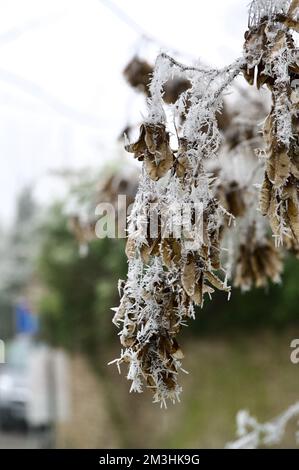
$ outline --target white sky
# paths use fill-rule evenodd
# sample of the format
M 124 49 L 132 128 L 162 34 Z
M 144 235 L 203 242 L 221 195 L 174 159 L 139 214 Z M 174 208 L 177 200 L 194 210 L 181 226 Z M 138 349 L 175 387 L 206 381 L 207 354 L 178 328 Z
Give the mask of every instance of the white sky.
M 122 77 L 123 68 L 137 50 L 142 57 L 153 59 L 159 50 L 159 46 L 149 45 L 138 46 L 140 37 L 118 18 L 99 0 L 0 0 L 0 155 L 1 161 L 0 184 L 0 224 L 10 221 L 13 213 L 15 196 L 24 184 L 34 184 L 37 196 L 43 201 L 48 201 L 57 195 L 59 187 L 46 176 L 50 170 L 84 167 L 90 165 L 97 167 L 113 157 L 117 151 L 115 147 L 115 139 L 129 120 L 135 122 L 142 108 L 142 98 L 138 96 L 127 86 Z M 225 65 L 240 56 L 247 22 L 247 10 L 248 0 L 150 0 L 113 0 L 145 30 L 165 45 L 183 51 L 194 57 L 217 66 Z

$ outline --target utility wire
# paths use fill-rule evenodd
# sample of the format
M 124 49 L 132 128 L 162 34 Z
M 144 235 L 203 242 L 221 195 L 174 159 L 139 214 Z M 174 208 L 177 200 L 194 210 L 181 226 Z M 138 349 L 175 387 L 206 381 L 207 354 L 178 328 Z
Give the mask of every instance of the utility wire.
M 157 45 L 161 49 L 174 51 L 173 52 L 177 55 L 188 57 L 192 60 L 196 59 L 190 54 L 183 51 L 181 51 L 166 44 L 161 41 L 154 36 L 150 34 L 141 26 L 129 15 L 121 8 L 117 4 L 110 0 L 99 0 L 100 4 L 101 3 L 107 8 L 121 21 L 125 24 L 132 30 L 138 34 L 141 38 L 147 41 Z
M 0 68 L 0 81 L 5 82 L 20 89 L 23 92 L 37 99 L 50 107 L 59 114 L 81 125 L 95 129 L 99 129 L 102 123 L 98 117 L 82 112 L 62 102 L 56 97 L 36 83 L 35 83 L 7 70 Z M 39 29 L 43 27 L 51 24 L 62 18 L 68 12 L 68 8 L 49 16 L 41 18 L 31 19 L 22 25 L 13 28 L 3 33 L 0 33 L 0 47 L 8 44 L 18 39 L 28 32 Z
M 64 103 L 59 99 L 44 89 L 36 83 L 15 74 L 0 67 L 0 80 L 16 87 L 23 92 L 37 99 L 48 106 L 61 115 L 83 126 L 89 127 L 98 130 L 103 123 L 99 117 L 78 110 Z
M 141 36 L 150 41 L 155 43 L 159 42 L 153 37 L 146 32 L 140 25 L 115 3 L 109 0 L 99 0 L 102 4 L 106 6 L 110 11 L 124 23 L 134 31 Z

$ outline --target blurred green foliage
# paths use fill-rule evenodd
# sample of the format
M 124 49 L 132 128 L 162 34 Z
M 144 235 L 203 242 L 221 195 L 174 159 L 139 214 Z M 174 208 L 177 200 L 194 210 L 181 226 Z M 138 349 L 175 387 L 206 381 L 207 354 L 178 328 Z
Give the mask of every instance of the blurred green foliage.
M 286 256 L 284 272 L 281 283 L 275 285 L 270 283 L 267 289 L 262 288 L 243 293 L 238 289 L 233 289 L 230 301 L 227 301 L 226 295 L 220 292 L 215 292 L 211 301 L 207 301 L 203 310 L 199 311 L 195 322 L 192 328 L 193 332 L 200 332 L 204 334 L 207 332 L 222 333 L 226 330 L 238 328 L 245 329 L 255 329 L 265 327 L 280 328 L 290 324 L 299 322 L 299 290 L 298 286 L 299 272 L 299 260 L 292 256 Z
M 113 312 L 109 309 L 119 303 L 117 288 L 118 279 L 125 276 L 127 266 L 124 251 L 124 242 L 119 240 L 97 239 L 90 243 L 88 253 L 84 256 L 80 256 L 78 244 L 68 225 L 68 220 L 59 204 L 52 208 L 47 221 L 42 228 L 43 236 L 43 242 L 38 267 L 39 275 L 45 288 L 40 303 L 40 310 L 42 321 L 42 336 L 53 344 L 62 346 L 72 351 L 82 351 L 91 356 L 96 356 L 100 350 L 101 346 L 111 339 L 113 326 L 111 322 Z

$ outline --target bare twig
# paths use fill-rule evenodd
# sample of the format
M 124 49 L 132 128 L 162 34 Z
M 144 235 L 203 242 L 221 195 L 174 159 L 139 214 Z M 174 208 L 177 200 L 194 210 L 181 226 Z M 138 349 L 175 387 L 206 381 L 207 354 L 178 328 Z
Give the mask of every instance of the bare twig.
M 237 419 L 241 425 L 248 424 L 253 430 L 243 435 L 237 440 L 226 445 L 226 448 L 235 449 L 249 449 L 256 448 L 262 445 L 271 445 L 279 443 L 282 439 L 287 425 L 291 420 L 299 415 L 299 402 L 297 402 L 291 406 L 283 413 L 271 421 L 261 424 L 260 424 L 253 418 L 248 415 L 248 413 L 243 411 L 239 413 Z M 244 419 L 245 422 L 240 423 Z

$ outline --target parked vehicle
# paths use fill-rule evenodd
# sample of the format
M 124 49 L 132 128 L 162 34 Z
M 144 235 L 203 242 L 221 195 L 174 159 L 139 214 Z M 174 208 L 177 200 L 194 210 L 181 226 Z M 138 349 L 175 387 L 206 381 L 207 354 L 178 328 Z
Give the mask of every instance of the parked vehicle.
M 0 365 L 0 425 L 2 428 L 25 427 L 39 427 L 48 426 L 51 422 L 51 389 L 50 385 L 49 348 L 45 345 L 36 343 L 30 336 L 20 335 L 9 344 L 6 353 L 6 363 Z

